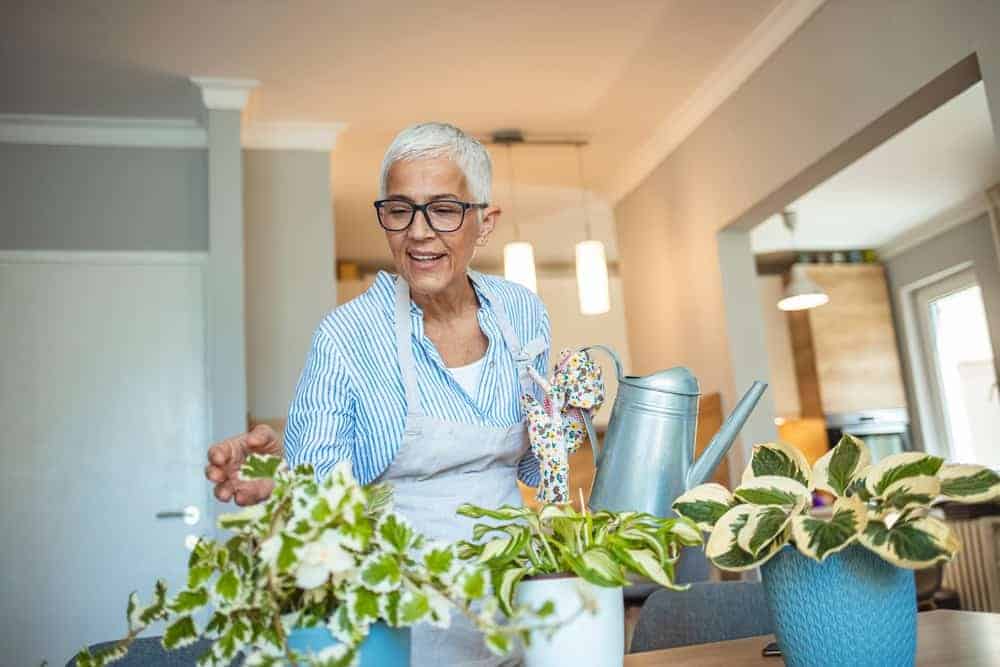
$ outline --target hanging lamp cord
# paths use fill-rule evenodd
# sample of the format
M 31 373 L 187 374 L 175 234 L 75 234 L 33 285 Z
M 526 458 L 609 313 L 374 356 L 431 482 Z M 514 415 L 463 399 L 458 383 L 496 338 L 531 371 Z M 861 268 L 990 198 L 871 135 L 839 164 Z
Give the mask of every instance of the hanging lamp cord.
M 589 210 L 587 204 L 587 196 L 586 183 L 584 175 L 582 149 L 581 145 L 576 145 L 576 149 L 578 166 L 579 178 L 581 194 L 581 206 L 584 218 L 585 240 L 591 240 L 592 236 L 591 223 L 589 215 Z
M 516 210 L 514 178 L 513 148 L 511 142 L 506 143 L 508 167 L 508 194 L 510 203 L 511 215 L 515 241 L 521 241 L 520 230 Z

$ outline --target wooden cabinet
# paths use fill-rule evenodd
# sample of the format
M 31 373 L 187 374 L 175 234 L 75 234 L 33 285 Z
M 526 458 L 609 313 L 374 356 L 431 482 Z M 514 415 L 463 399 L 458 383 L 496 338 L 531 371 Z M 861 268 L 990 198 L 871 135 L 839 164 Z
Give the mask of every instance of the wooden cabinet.
M 789 323 L 798 382 L 802 416 L 811 417 L 873 409 L 905 407 L 906 402 L 884 268 L 878 264 L 808 265 L 807 274 L 829 294 L 830 302 L 818 308 L 790 313 Z

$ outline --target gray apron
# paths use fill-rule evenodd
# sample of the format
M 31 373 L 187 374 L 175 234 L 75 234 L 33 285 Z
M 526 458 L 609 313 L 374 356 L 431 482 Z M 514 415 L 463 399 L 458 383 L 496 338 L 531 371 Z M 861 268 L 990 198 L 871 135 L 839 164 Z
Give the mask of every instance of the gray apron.
M 453 541 L 471 538 L 474 520 L 454 515 L 458 506 L 465 502 L 492 508 L 506 504 L 520 506 L 522 501 L 517 482 L 517 465 L 528 448 L 527 430 L 523 421 L 508 428 L 501 428 L 445 421 L 426 415 L 421 406 L 413 357 L 409 285 L 401 278 L 396 279 L 395 329 L 399 361 L 407 402 L 406 424 L 400 447 L 393 461 L 379 479 L 394 485 L 394 508 L 430 539 Z M 484 645 L 482 636 L 464 616 L 457 613 L 452 616 L 450 629 L 443 630 L 424 624 L 413 627 L 411 659 L 412 667 L 447 667 L 460 665 L 485 667 L 518 662 L 517 655 L 502 659 L 492 655 Z M 524 351 L 500 301 L 487 292 L 507 347 L 517 362 L 522 392 L 531 391 L 531 381 L 526 370 L 532 360 L 531 352 L 542 347 L 535 341 Z

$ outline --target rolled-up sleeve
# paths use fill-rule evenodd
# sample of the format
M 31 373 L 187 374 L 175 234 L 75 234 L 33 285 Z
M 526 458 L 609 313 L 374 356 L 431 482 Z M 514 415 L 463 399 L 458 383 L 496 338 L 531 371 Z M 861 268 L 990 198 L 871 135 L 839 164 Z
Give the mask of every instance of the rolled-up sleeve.
M 545 350 L 535 358 L 534 365 L 536 371 L 543 377 L 548 377 L 551 341 L 551 328 L 548 314 L 542 302 L 538 300 L 538 308 L 540 312 L 539 325 L 535 338 L 541 337 L 545 343 Z M 518 464 L 518 479 L 527 486 L 537 487 L 540 482 L 540 476 L 539 463 L 530 446 L 527 451 L 522 457 Z M 536 397 L 541 401 L 543 397 L 541 387 L 534 386 Z
M 285 435 L 285 457 L 290 466 L 308 463 L 313 465 L 317 479 L 323 479 L 338 462 L 352 459 L 355 443 L 355 416 L 356 396 L 344 362 L 329 335 L 320 328 L 315 332 L 307 359 L 290 406 Z

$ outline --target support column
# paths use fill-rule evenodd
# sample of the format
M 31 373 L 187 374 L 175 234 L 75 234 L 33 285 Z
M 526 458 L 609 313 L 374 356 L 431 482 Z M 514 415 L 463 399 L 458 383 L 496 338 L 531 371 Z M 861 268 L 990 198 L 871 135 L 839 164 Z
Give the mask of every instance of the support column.
M 211 435 L 213 441 L 241 433 L 247 429 L 247 373 L 245 319 L 243 184 L 241 133 L 241 113 L 247 101 L 250 90 L 258 85 L 258 81 L 237 79 L 192 78 L 192 82 L 201 88 L 203 101 L 207 109 L 209 224 L 209 256 L 206 291 L 208 356 L 208 381 L 212 404 Z

